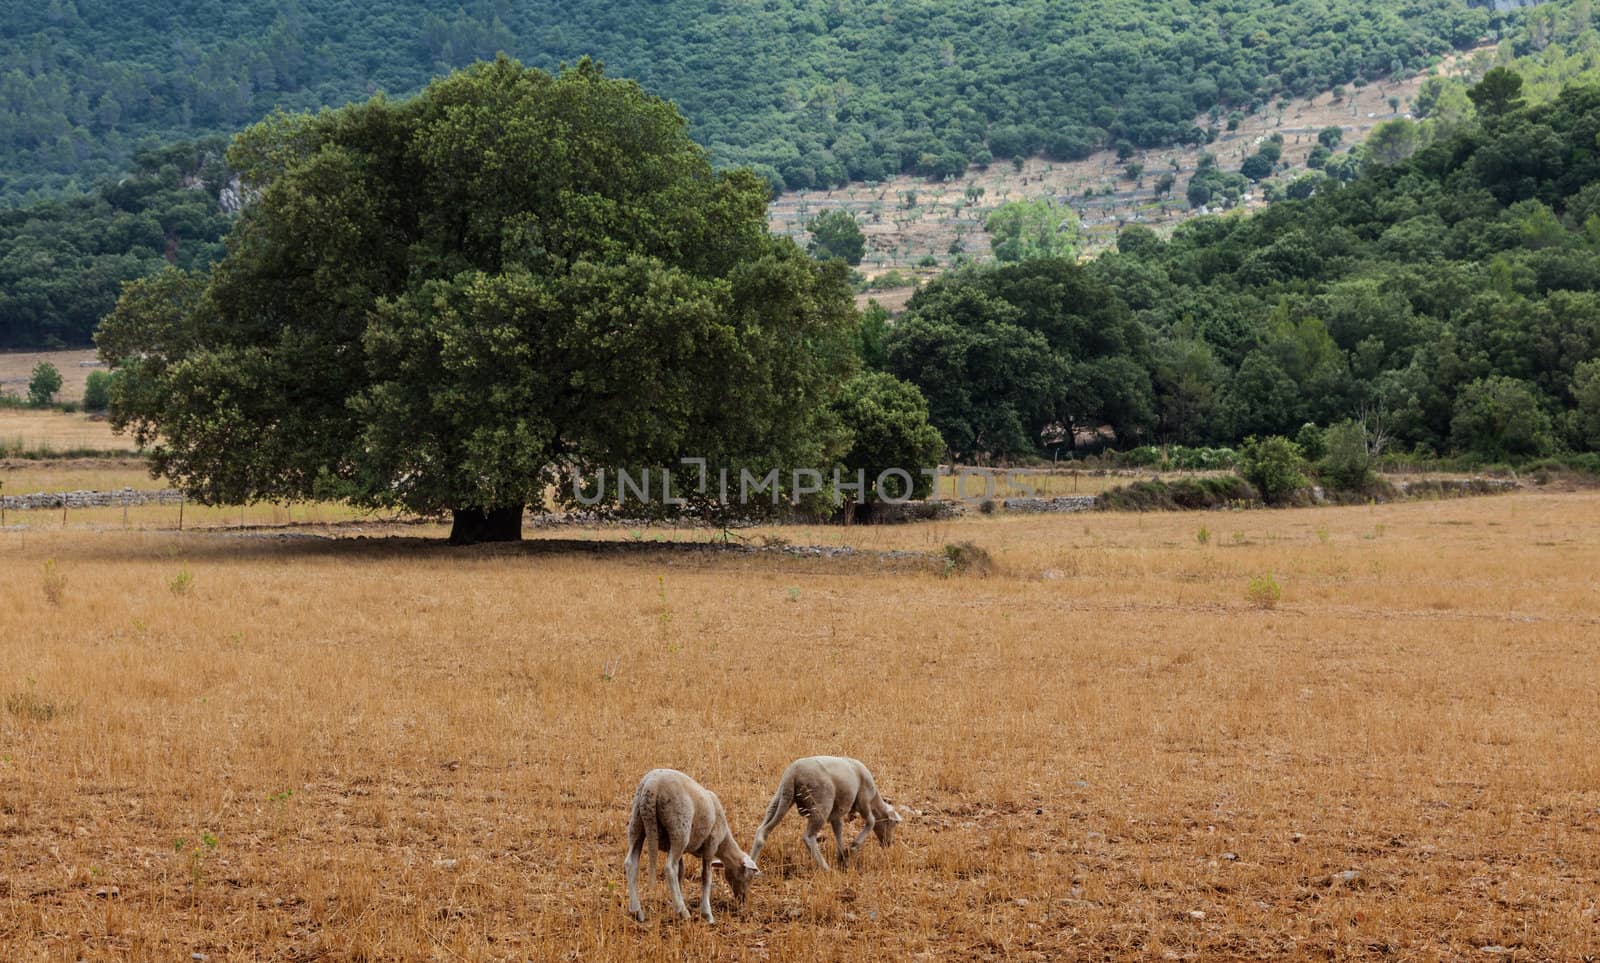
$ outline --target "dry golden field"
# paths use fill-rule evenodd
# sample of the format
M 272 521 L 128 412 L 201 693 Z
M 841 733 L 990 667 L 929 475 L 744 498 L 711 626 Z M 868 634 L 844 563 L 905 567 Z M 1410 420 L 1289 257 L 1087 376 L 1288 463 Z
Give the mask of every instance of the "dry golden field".
M 82 450 L 135 453 L 136 446 L 132 436 L 115 434 L 104 417 L 85 413 L 69 413 L 53 409 L 0 408 L 0 454 L 16 449 L 50 452 Z
M 984 517 L 921 526 L 787 529 L 763 533 L 801 543 L 932 552 L 967 539 L 993 552 L 998 572 L 947 576 L 917 562 L 740 554 L 640 543 L 599 550 L 553 536 L 518 547 L 451 550 L 407 528 L 373 539 L 30 526 L 0 533 L 0 960 L 215 960 L 1436 959 L 1579 960 L 1600 949 L 1600 494 L 1575 491 L 1369 507 L 1225 513 Z M 859 755 L 906 817 L 890 850 L 870 844 L 855 869 L 821 875 L 810 867 L 793 813 L 771 838 L 749 904 L 737 909 L 718 880 L 716 925 L 668 920 L 665 885 L 645 889 L 646 925 L 627 918 L 622 867 L 626 808 L 638 777 L 655 765 L 683 768 L 720 793 L 745 846 L 785 763 L 821 752 Z M 1247 584 L 1270 573 L 1283 589 L 1275 608 L 1249 601 Z
M 43 360 L 55 365 L 62 376 L 63 386 L 56 399 L 60 401 L 81 401 L 89 373 L 94 370 L 107 370 L 97 363 L 98 356 L 95 348 L 36 352 L 18 351 L 0 351 L 0 392 L 7 392 L 25 398 L 34 367 Z

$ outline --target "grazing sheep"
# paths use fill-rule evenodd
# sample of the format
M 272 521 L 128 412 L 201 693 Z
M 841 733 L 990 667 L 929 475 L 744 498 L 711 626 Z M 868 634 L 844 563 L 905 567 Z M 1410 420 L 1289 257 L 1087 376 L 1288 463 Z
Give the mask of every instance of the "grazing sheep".
M 833 827 L 840 867 L 847 867 L 849 855 L 857 851 L 870 833 L 875 833 L 881 846 L 889 846 L 895 825 L 903 819 L 879 793 L 872 775 L 863 762 L 847 757 L 816 756 L 795 760 L 786 770 L 754 839 L 750 857 L 758 857 L 768 834 L 781 820 L 791 806 L 797 806 L 808 822 L 803 839 L 816 863 L 825 871 L 829 868 L 821 853 L 817 837 L 825 822 Z M 865 825 L 847 850 L 843 842 L 842 822 L 852 812 L 861 816 Z
M 656 850 L 666 851 L 665 869 L 675 910 L 680 917 L 689 917 L 680 885 L 683 874 L 682 856 L 687 852 L 699 856 L 702 861 L 701 911 L 707 922 L 714 922 L 710 899 L 713 867 L 720 864 L 737 901 L 744 902 L 751 879 L 760 874 L 753 859 L 741 850 L 729 828 L 723 806 L 718 797 L 683 772 L 657 768 L 644 775 L 635 793 L 628 823 L 629 850 L 625 861 L 630 913 L 641 922 L 645 919 L 638 895 L 638 867 L 640 851 L 649 848 L 649 879 L 655 879 Z

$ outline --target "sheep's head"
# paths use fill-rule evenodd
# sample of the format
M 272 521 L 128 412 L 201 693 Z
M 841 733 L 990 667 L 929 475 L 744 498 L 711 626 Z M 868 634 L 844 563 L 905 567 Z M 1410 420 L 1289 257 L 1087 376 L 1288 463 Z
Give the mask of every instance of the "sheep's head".
M 873 825 L 873 830 L 881 846 L 888 847 L 891 842 L 894 829 L 902 820 L 900 814 L 888 803 L 880 798 L 877 801 L 882 810 L 874 812 L 875 821 Z
M 751 880 L 760 875 L 756 862 L 745 854 L 740 860 L 727 862 L 715 861 L 722 866 L 726 879 L 737 901 L 742 903 L 746 900 Z

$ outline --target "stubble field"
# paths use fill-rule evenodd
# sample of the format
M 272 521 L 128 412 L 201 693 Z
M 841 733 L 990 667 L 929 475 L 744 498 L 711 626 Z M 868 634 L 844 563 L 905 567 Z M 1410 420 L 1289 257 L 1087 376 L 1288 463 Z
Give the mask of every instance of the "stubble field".
M 931 959 L 1580 959 L 1600 952 L 1600 494 L 1572 491 L 1347 509 L 993 518 L 897 527 L 767 530 L 774 540 L 932 553 L 966 539 L 994 554 L 994 575 L 948 574 L 921 560 L 721 553 L 639 542 L 603 551 L 541 540 L 520 548 L 454 550 L 410 537 L 443 529 L 408 527 L 380 540 L 36 527 L 0 535 L 0 960 L 215 960 Z M 771 837 L 749 904 L 737 908 L 719 879 L 716 925 L 670 920 L 664 884 L 645 889 L 646 925 L 627 918 L 622 870 L 626 808 L 638 777 L 654 766 L 682 768 L 719 793 L 745 847 L 786 762 L 813 752 L 859 755 L 906 818 L 889 850 L 870 845 L 850 872 L 814 872 L 793 813 Z M 1249 581 L 1271 575 L 1283 592 L 1274 609 L 1247 599 Z

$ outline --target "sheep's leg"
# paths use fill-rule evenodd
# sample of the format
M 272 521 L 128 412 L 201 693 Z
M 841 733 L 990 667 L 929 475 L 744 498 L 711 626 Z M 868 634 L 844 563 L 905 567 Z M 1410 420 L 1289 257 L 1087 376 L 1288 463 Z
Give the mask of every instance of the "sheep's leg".
M 668 854 L 666 864 L 667 876 L 674 908 L 680 918 L 688 918 L 689 914 L 683 897 L 681 885 L 683 852 L 675 846 Z
M 866 815 L 861 817 L 861 832 L 857 833 L 855 841 L 850 844 L 850 852 L 854 853 L 861 849 L 861 844 L 867 842 L 867 837 L 871 835 L 873 826 L 878 820 L 876 816 L 872 815 L 872 810 L 868 809 Z
M 642 831 L 635 835 L 630 826 L 629 850 L 625 862 L 630 914 L 641 923 L 645 919 L 640 900 L 638 889 L 639 856 L 645 842 Z
M 850 853 L 845 848 L 842 831 L 842 817 L 836 816 L 831 822 L 836 842 L 836 851 L 838 860 L 842 869 L 847 869 Z
M 712 853 L 708 850 L 701 855 L 703 870 L 701 892 L 701 912 L 707 923 L 715 923 L 711 903 L 711 895 L 713 878 L 712 861 Z
M 822 854 L 818 841 L 818 835 L 825 822 L 824 818 L 816 813 L 809 817 L 804 836 L 804 842 L 819 867 L 825 871 L 830 869 Z

